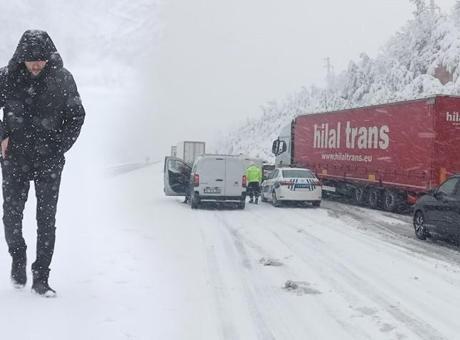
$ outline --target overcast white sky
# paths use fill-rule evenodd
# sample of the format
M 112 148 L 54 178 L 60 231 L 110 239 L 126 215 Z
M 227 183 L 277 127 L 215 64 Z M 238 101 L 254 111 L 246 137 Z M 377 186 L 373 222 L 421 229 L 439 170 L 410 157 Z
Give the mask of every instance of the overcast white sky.
M 328 0 L 316 1 L 294 0 L 194 0 L 164 0 L 160 15 L 162 30 L 156 63 L 154 91 L 157 108 L 157 119 L 168 126 L 168 135 L 162 142 L 172 144 L 183 139 L 211 140 L 215 133 L 246 119 L 260 114 L 259 106 L 273 99 L 280 99 L 304 86 L 312 84 L 322 85 L 325 75 L 325 58 L 329 57 L 337 73 L 341 72 L 352 59 L 356 60 L 361 51 L 375 57 L 380 47 L 412 17 L 413 5 L 407 0 Z M 443 12 L 450 11 L 456 0 L 435 0 Z

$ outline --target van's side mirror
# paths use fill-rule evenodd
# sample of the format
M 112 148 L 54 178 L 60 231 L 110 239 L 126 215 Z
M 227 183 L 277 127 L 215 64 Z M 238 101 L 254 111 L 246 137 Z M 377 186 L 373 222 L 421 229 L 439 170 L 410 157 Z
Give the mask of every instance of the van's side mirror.
M 274 141 L 272 145 L 272 153 L 276 156 L 277 156 L 287 151 L 287 146 L 286 142 L 279 139 L 278 139 Z

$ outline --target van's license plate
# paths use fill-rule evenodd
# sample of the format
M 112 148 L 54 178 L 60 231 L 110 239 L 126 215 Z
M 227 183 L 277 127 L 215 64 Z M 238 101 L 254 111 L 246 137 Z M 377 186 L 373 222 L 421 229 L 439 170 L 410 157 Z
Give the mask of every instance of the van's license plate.
M 221 192 L 221 188 L 217 187 L 208 187 L 204 188 L 204 193 L 211 194 L 220 194 Z

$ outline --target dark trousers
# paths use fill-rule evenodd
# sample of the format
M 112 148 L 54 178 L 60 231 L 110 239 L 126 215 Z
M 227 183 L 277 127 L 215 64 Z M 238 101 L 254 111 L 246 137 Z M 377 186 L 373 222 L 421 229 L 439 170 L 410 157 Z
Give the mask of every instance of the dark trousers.
M 32 265 L 32 270 L 39 272 L 48 272 L 54 251 L 55 239 L 55 220 L 63 162 L 42 168 L 36 171 L 31 170 L 27 165 L 19 166 L 5 159 L 2 163 L 2 170 L 3 180 L 2 185 L 4 202 L 3 203 L 3 220 L 5 231 L 5 236 L 11 256 L 16 259 L 25 259 L 26 255 L 26 246 L 22 231 L 22 224 L 24 207 L 28 197 L 28 193 L 30 185 L 30 181 L 34 181 L 37 201 L 36 217 L 37 223 L 37 249 L 36 260 Z
M 248 196 L 249 194 L 250 200 L 253 200 L 254 195 L 257 199 L 259 197 L 260 193 L 260 186 L 259 182 L 251 182 L 248 184 L 247 191 Z

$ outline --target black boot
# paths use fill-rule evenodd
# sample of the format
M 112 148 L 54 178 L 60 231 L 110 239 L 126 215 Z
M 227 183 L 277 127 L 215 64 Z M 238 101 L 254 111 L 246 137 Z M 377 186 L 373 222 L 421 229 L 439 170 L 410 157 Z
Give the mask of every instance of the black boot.
M 13 285 L 17 288 L 22 288 L 26 285 L 27 281 L 26 265 L 27 259 L 26 261 L 26 256 L 25 254 L 21 256 L 13 256 L 12 262 L 11 273 L 11 278 Z
M 260 198 L 256 197 L 255 200 L 255 204 L 258 204 L 258 199 Z
M 46 297 L 55 297 L 56 295 L 56 291 L 51 288 L 48 283 L 49 271 L 50 270 L 33 270 L 33 280 L 32 291 L 37 294 Z

